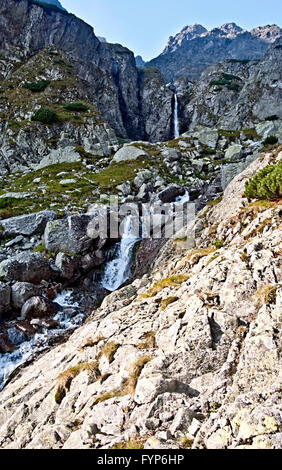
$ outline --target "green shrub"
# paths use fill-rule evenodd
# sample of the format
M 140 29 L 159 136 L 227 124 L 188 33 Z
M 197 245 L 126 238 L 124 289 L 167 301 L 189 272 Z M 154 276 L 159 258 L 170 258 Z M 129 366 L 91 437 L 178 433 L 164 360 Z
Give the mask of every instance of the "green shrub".
M 12 205 L 15 200 L 14 198 L 9 197 L 5 197 L 0 199 L 0 209 L 4 209 Z
M 229 81 L 236 80 L 241 81 L 241 78 L 238 76 L 232 74 L 222 73 L 222 78 Z
M 33 82 L 28 82 L 24 84 L 23 83 L 23 88 L 25 88 L 33 92 L 41 92 L 45 90 L 46 88 L 50 83 L 50 81 L 46 80 L 39 80 L 41 81 Z
M 31 119 L 33 121 L 37 121 L 46 124 L 51 124 L 55 123 L 59 121 L 59 117 L 56 112 L 50 110 L 46 108 L 42 108 L 35 112 Z
M 277 143 L 278 143 L 278 138 L 276 136 L 272 135 L 268 136 L 263 142 L 264 145 L 273 145 Z
M 73 102 L 64 106 L 65 109 L 69 111 L 82 112 L 86 112 L 89 108 L 84 104 L 80 102 Z
M 239 91 L 240 87 L 239 85 L 233 82 L 229 84 L 228 83 L 227 88 L 230 90 L 235 91 Z
M 249 200 L 254 198 L 259 199 L 266 199 L 271 200 L 281 198 L 282 194 L 282 160 L 275 165 L 271 165 L 267 166 L 261 170 L 252 178 L 246 183 L 245 190 L 245 195 Z
M 264 119 L 267 121 L 274 121 L 279 119 L 280 118 L 276 115 L 272 115 L 268 116 Z

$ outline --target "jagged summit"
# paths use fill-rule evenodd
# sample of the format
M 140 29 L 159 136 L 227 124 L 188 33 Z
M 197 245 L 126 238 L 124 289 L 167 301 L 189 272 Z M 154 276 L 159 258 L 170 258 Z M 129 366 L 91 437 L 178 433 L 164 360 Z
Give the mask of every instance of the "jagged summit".
M 271 25 L 261 26 L 248 31 L 242 28 L 233 22 L 228 22 L 209 31 L 199 24 L 184 27 L 180 32 L 173 37 L 171 36 L 162 53 L 156 58 L 147 63 L 148 66 L 157 67 L 163 74 L 168 82 L 172 81 L 180 77 L 187 77 L 191 80 L 197 80 L 205 69 L 209 66 L 228 59 L 243 60 L 261 59 L 269 45 L 273 43 L 278 38 L 282 36 L 282 29 L 276 25 Z
M 272 25 L 261 26 L 253 29 L 250 32 L 252 35 L 257 37 L 266 42 L 271 43 L 275 42 L 277 39 L 281 37 L 282 30 L 278 25 L 274 24 Z
M 193 24 L 195 25 L 188 25 L 183 28 L 180 33 L 179 33 L 175 36 L 170 36 L 163 52 L 161 53 L 163 54 L 174 51 L 178 47 L 182 45 L 183 41 L 188 41 L 200 36 L 201 35 L 207 32 L 207 29 L 202 26 L 203 25 L 197 24 Z
M 244 30 L 233 22 L 231 23 L 226 23 L 219 27 L 212 29 L 209 33 L 211 34 L 216 32 L 217 34 L 226 36 L 226 37 L 230 38 L 234 38 L 239 34 L 243 32 Z

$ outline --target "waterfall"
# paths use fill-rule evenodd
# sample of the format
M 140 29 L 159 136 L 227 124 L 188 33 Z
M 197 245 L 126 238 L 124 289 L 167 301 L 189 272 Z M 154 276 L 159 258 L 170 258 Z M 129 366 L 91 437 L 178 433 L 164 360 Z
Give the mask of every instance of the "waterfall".
M 114 291 L 118 289 L 129 277 L 132 263 L 132 257 L 133 249 L 135 245 L 141 238 L 136 236 L 136 227 L 133 226 L 132 216 L 126 216 L 123 223 L 124 227 L 122 238 L 120 242 L 117 246 L 115 255 L 114 259 L 107 263 L 101 283 L 103 287 L 110 291 Z
M 174 138 L 178 138 L 180 134 L 179 127 L 178 109 L 178 98 L 176 93 L 175 92 L 174 99 Z

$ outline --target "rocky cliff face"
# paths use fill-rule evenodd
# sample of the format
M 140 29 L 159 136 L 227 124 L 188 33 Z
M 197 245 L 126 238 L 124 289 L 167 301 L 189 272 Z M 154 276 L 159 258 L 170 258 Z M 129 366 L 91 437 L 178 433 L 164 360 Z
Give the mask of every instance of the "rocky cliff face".
M 91 96 L 92 104 L 96 105 L 104 118 L 121 136 L 132 138 L 143 138 L 140 131 L 146 118 L 139 113 L 139 106 L 138 76 L 133 53 L 119 45 L 112 45 L 100 42 L 93 32 L 93 28 L 74 16 L 56 7 L 40 5 L 30 0 L 1 0 L 0 5 L 1 18 L 0 23 L 1 61 L 0 72 L 3 78 L 8 77 L 15 67 L 39 51 L 49 46 L 55 46 L 64 51 L 75 68 L 80 78 L 87 81 L 91 87 Z M 171 91 L 166 90 L 168 97 Z
M 107 297 L 99 310 L 94 311 L 91 318 L 66 341 L 38 358 L 34 364 L 21 368 L 0 394 L 0 442 L 2 448 L 125 448 L 129 445 L 148 449 L 209 448 L 281 448 L 281 387 L 279 383 L 281 338 L 280 332 L 281 294 L 281 205 L 278 201 L 249 203 L 243 196 L 246 180 L 268 164 L 282 160 L 281 146 L 273 152 L 262 155 L 227 187 L 221 202 L 205 208 L 187 228 L 187 239 L 180 234 L 166 244 L 155 261 L 155 266 L 149 274 Z M 195 232 L 194 248 L 189 247 L 188 238 Z
M 187 77 L 191 80 L 197 80 L 205 69 L 209 66 L 217 63 L 226 59 L 238 59 L 242 60 L 259 59 L 263 56 L 268 46 L 282 35 L 282 29 L 275 25 L 256 28 L 249 32 L 241 28 L 234 23 L 228 23 L 218 28 L 208 31 L 200 25 L 187 26 L 178 34 L 174 37 L 170 37 L 168 42 L 163 52 L 156 58 L 150 61 L 147 65 L 157 67 L 162 73 L 167 81 L 172 81 L 180 77 Z
M 181 119 L 183 130 L 192 129 L 199 124 L 207 126 L 229 129 L 236 129 L 246 127 L 250 128 L 262 123 L 272 125 L 276 119 L 277 126 L 282 117 L 281 110 L 281 80 L 282 38 L 275 41 L 268 49 L 261 61 L 233 60 L 226 61 L 208 68 L 202 75 L 199 81 L 194 85 L 182 79 L 175 82 L 179 97 Z

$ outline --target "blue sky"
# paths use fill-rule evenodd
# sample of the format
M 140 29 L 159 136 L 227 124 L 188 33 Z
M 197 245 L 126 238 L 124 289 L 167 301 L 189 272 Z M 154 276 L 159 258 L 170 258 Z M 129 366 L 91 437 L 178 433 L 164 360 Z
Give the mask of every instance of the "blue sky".
M 64 7 L 93 26 L 96 35 L 105 36 L 109 42 L 119 43 L 129 48 L 137 55 L 141 55 L 147 60 L 157 56 L 162 50 L 169 36 L 174 35 L 185 26 L 189 24 L 199 23 L 209 29 L 227 22 L 234 22 L 243 28 L 250 29 L 259 25 L 276 24 L 282 27 L 282 0 L 276 0 L 60 0 Z

